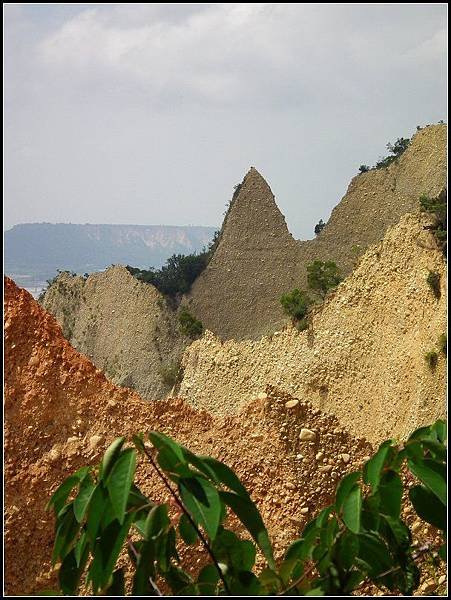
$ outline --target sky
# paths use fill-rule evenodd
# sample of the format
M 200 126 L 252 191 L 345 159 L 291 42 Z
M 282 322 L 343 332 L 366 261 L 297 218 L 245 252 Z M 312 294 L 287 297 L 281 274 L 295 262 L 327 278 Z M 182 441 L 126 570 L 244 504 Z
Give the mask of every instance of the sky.
M 235 186 L 254 165 L 269 183 L 294 238 L 309 239 L 319 218 L 326 221 L 361 164 L 372 165 L 388 152 L 385 145 L 401 137 L 411 137 L 417 127 L 447 119 L 446 71 L 447 43 L 447 4 L 115 4 L 4 4 L 4 198 L 5 228 L 25 222 L 111 223 L 219 226 Z

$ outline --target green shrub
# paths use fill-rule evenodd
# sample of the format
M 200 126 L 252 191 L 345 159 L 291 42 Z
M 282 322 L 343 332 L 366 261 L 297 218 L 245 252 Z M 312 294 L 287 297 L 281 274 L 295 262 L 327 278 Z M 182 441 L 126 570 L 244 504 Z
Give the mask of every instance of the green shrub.
M 433 350 L 434 351 L 430 351 L 425 354 L 425 360 L 431 370 L 435 370 L 436 367 L 438 362 L 438 356 L 437 352 Z
M 370 169 L 371 168 L 367 165 L 360 165 L 359 170 L 359 172 L 360 174 L 368 172 Z
M 410 143 L 410 139 L 400 137 L 402 138 L 398 138 L 394 144 L 388 143 L 387 148 L 392 154 L 380 159 L 376 164 L 374 168 L 379 169 L 387 167 L 401 156 L 404 151 L 406 150 Z
M 320 294 L 324 298 L 328 291 L 336 287 L 342 280 L 339 270 L 335 262 L 331 261 L 322 262 L 324 261 L 315 260 L 313 263 L 307 266 L 307 280 L 310 288 Z
M 444 333 L 440 335 L 438 342 L 438 346 L 440 351 L 446 356 L 447 354 L 447 335 L 448 334 Z
M 372 582 L 396 595 L 412 595 L 420 583 L 419 558 L 436 552 L 445 561 L 446 511 L 446 427 L 442 420 L 433 425 L 419 429 L 401 446 L 393 440 L 385 441 L 360 471 L 352 471 L 338 483 L 334 502 L 322 510 L 304 528 L 300 537 L 287 548 L 283 559 L 276 564 L 271 542 L 258 508 L 232 469 L 215 459 L 196 455 L 167 436 L 154 431 L 147 434 L 152 448 L 145 444 L 143 435 L 133 437 L 134 447 L 125 448 L 125 437 L 117 438 L 107 450 L 99 467 L 82 467 L 62 483 L 48 503 L 56 518 L 53 564 L 59 562 L 58 581 L 60 591 L 66 595 L 77 595 L 83 574 L 94 595 L 125 596 L 125 571 L 132 574 L 131 591 L 134 596 L 161 595 L 160 581 L 175 595 L 237 595 L 307 595 L 336 596 L 350 595 L 364 582 Z M 439 546 L 413 547 L 410 526 L 403 520 L 402 496 L 405 491 L 420 518 L 440 530 L 442 539 Z M 169 518 L 169 503 L 162 504 L 146 496 L 134 482 L 138 457 L 156 473 L 178 508 L 178 516 Z M 180 558 L 193 565 L 193 552 L 188 551 L 195 543 L 202 546 L 210 561 L 197 573 L 189 572 Z M 243 538 L 226 527 L 231 513 L 244 527 L 248 534 Z M 406 487 L 399 473 L 408 469 L 415 479 L 413 487 Z M 257 549 L 266 562 L 265 569 L 255 569 Z M 130 561 L 130 568 L 124 564 L 125 547 Z
M 162 382 L 167 386 L 172 387 L 174 386 L 178 379 L 181 367 L 180 366 L 180 362 L 174 361 L 169 364 L 161 366 L 159 370 Z
M 438 300 L 441 296 L 440 282 L 441 280 L 440 274 L 436 272 L 429 271 L 426 281 L 433 293 Z
M 186 255 L 181 254 L 172 256 L 167 260 L 165 265 L 160 269 L 151 268 L 147 270 L 140 269 L 127 265 L 127 270 L 135 277 L 141 281 L 154 285 L 160 292 L 171 299 L 175 299 L 181 295 L 186 293 L 190 290 L 192 285 L 208 264 L 217 246 L 219 238 L 219 232 L 217 231 L 214 236 L 207 249 L 204 249 L 201 253 Z
M 296 327 L 299 332 L 301 332 L 307 329 L 308 327 L 308 320 L 305 318 L 296 322 Z
M 203 327 L 202 323 L 193 316 L 184 308 L 179 312 L 179 318 L 180 330 L 182 334 L 193 339 L 200 336 L 203 331 Z
M 309 306 L 312 304 L 312 301 L 305 292 L 298 289 L 295 289 L 290 292 L 281 296 L 280 301 L 284 310 L 287 315 L 291 316 L 294 321 L 302 321 L 307 315 Z
M 431 198 L 424 193 L 419 199 L 422 212 L 426 212 L 435 216 L 435 224 L 429 227 L 433 232 L 438 245 L 442 250 L 446 257 L 447 245 L 447 192 L 445 189 L 440 195 L 434 198 Z
M 326 225 L 326 222 L 325 224 L 321 218 L 320 220 L 316 226 L 315 225 L 314 231 L 315 235 L 317 235 L 323 230 Z

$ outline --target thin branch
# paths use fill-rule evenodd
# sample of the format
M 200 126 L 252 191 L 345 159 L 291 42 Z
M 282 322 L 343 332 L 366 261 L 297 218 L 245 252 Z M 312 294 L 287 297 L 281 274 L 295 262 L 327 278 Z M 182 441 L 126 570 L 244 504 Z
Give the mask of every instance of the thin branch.
M 158 596 L 163 596 L 163 595 L 157 585 L 154 581 L 150 575 L 148 578 L 149 582 L 154 590 Z M 139 557 L 139 554 L 136 549 L 132 541 L 128 539 L 128 544 L 136 559 L 137 561 Z
M 186 516 L 194 529 L 213 562 L 226 591 L 227 595 L 231 595 L 230 590 L 215 556 L 209 544 L 197 525 L 194 521 L 182 502 L 172 488 L 167 479 L 156 463 L 153 457 L 146 447 L 143 445 L 143 450 L 149 460 L 166 487 L 180 508 Z

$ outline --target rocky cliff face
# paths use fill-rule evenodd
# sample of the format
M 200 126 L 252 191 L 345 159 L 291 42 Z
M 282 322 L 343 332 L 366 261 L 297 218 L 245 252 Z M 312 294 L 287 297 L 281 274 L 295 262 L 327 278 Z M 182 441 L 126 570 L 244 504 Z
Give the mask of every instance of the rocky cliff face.
M 232 201 L 224 222 L 218 246 L 209 265 L 196 281 L 190 294 L 183 299 L 183 305 L 219 338 L 256 339 L 282 329 L 288 320 L 281 310 L 280 295 L 296 287 L 306 287 L 306 266 L 315 259 L 335 260 L 344 273 L 350 273 L 367 247 L 381 240 L 389 227 L 396 224 L 404 213 L 419 211 L 419 197 L 423 192 L 435 197 L 446 185 L 446 125 L 436 125 L 419 131 L 404 154 L 386 169 L 370 171 L 353 179 L 344 198 L 334 210 L 328 224 L 316 239 L 302 242 L 293 239 L 269 187 L 261 175 L 252 167 Z M 165 397 L 171 388 L 162 381 L 162 373 L 175 364 L 190 341 L 180 336 L 176 315 L 168 309 L 162 296 L 151 286 L 139 283 L 124 268 L 116 267 L 86 279 L 62 274 L 46 294 L 42 305 L 61 322 L 64 333 L 77 349 L 84 353 L 116 383 L 134 387 L 145 397 L 151 399 Z M 401 252 L 412 253 L 411 244 L 399 250 L 398 263 L 408 260 Z M 403 306 L 405 292 L 399 290 L 399 306 Z M 363 312 L 372 304 L 370 300 L 359 309 Z M 366 262 L 369 273 L 374 268 Z M 411 285 L 407 279 L 402 284 Z
M 138 281 L 122 266 L 108 268 L 105 272 L 91 275 L 86 279 L 63 273 L 47 292 L 43 300 L 43 307 L 53 314 L 61 325 L 64 335 L 78 350 L 86 355 L 115 383 L 136 389 L 143 397 L 151 399 L 165 397 L 173 385 L 165 380 L 165 373 L 177 367 L 184 347 L 190 342 L 179 333 L 177 317 L 167 305 L 164 298 L 155 287 Z
M 131 390 L 112 385 L 90 361 L 73 349 L 63 337 L 59 324 L 26 292 L 6 278 L 5 285 L 5 543 L 6 556 L 5 583 L 7 595 L 36 594 L 55 585 L 55 572 L 50 563 L 54 533 L 53 515 L 45 511 L 45 505 L 55 489 L 67 476 L 86 464 L 98 464 L 103 453 L 116 436 L 156 430 L 166 433 L 196 452 L 217 457 L 233 468 L 251 493 L 261 512 L 275 545 L 276 557 L 280 558 L 288 544 L 311 517 L 331 501 L 338 480 L 350 470 L 360 468 L 365 456 L 371 453 L 370 443 L 349 434 L 332 415 L 324 415 L 307 402 L 285 404 L 293 398 L 270 387 L 241 412 L 233 417 L 214 417 L 203 411 L 197 411 L 179 399 L 147 403 Z M 137 483 L 154 501 L 168 502 L 167 492 L 148 464 L 138 464 Z M 197 549 L 186 556 L 188 567 L 198 571 L 207 558 Z M 301 426 L 316 431 L 316 442 L 302 442 L 299 438 Z
M 205 408 L 214 413 L 236 412 L 269 383 L 336 415 L 354 434 L 363 436 L 376 443 L 390 436 L 404 437 L 417 427 L 444 415 L 446 358 L 440 354 L 436 369 L 432 372 L 425 360 L 425 352 L 438 349 L 438 338 L 446 329 L 446 276 L 444 259 L 431 233 L 423 228 L 429 220 L 418 215 L 405 215 L 397 225 L 389 230 L 383 241 L 369 248 L 354 271 L 315 312 L 309 330 L 300 332 L 290 326 L 284 330 L 256 341 L 222 341 L 209 331 L 187 349 L 183 358 L 184 376 L 179 393 L 197 407 Z M 429 271 L 439 272 L 441 279 L 441 297 L 437 300 L 426 281 Z
M 314 260 L 334 260 L 345 275 L 349 273 L 368 246 L 381 240 L 389 227 L 397 223 L 404 213 L 419 211 L 418 197 L 423 193 L 435 197 L 446 187 L 446 125 L 434 125 L 419 131 L 404 154 L 386 169 L 372 170 L 353 179 L 344 197 L 334 210 L 327 225 L 315 240 L 297 242 L 291 237 L 269 187 L 259 173 L 253 169 L 247 174 L 236 198 L 232 203 L 223 227 L 220 243 L 210 264 L 194 285 L 186 302 L 194 314 L 203 321 L 204 326 L 223 338 L 254 339 L 282 327 L 286 320 L 282 312 L 279 300 L 282 294 L 296 287 L 306 287 L 306 266 Z

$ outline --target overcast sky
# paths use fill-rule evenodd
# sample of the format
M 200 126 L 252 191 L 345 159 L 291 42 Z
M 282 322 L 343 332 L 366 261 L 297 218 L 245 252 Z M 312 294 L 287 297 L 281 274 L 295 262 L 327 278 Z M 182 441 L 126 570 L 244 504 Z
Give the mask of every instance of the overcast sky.
M 385 144 L 401 136 L 410 137 L 418 126 L 446 119 L 446 4 L 353 5 L 293 4 L 4 4 L 5 62 L 5 227 L 24 222 L 48 222 L 220 225 L 227 201 L 251 165 L 256 167 L 267 180 L 295 238 L 313 238 L 313 228 L 320 218 L 326 220 L 363 162 L 370 165 L 387 153 Z

